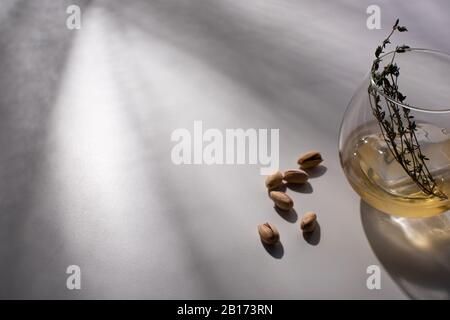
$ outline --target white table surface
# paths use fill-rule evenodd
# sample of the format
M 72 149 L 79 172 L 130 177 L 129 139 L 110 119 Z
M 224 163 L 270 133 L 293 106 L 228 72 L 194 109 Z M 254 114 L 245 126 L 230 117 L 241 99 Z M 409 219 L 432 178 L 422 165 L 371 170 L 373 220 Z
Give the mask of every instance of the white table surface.
M 397 16 L 411 30 L 401 42 L 450 52 L 448 1 L 364 1 L 213 0 L 105 1 L 1 0 L 0 23 L 0 298 L 182 298 L 271 299 L 332 298 L 393 299 L 450 297 L 450 214 L 423 220 L 394 219 L 363 204 L 347 183 L 339 164 L 337 147 L 339 126 L 347 104 L 368 69 L 374 49 Z M 325 158 L 323 174 L 311 179 L 311 188 L 288 192 L 293 198 L 298 216 L 311 209 L 317 212 L 321 229 L 309 242 L 302 238 L 295 215 L 286 219 L 276 213 L 268 197 L 257 165 L 174 165 L 170 159 L 172 131 L 178 128 L 192 129 L 194 120 L 201 120 L 206 128 L 280 128 L 280 168 L 295 168 L 298 155 L 311 148 L 319 149 Z M 261 244 L 255 226 L 269 220 L 280 229 L 283 250 L 267 251 Z M 82 11 L 82 30 L 71 31 L 65 27 L 67 5 L 78 4 Z M 82 290 L 66 289 L 66 267 L 75 264 L 82 268 Z M 371 3 L 380 5 L 383 30 L 368 30 L 366 9 Z M 381 290 L 368 290 L 366 284 L 368 265 L 381 266 Z

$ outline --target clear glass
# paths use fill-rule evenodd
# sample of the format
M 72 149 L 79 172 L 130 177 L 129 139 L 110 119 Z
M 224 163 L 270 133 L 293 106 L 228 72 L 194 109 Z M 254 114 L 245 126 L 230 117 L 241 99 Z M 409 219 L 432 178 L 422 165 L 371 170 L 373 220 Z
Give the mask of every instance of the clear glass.
M 404 104 L 386 97 L 375 84 L 369 72 L 352 98 L 345 113 L 341 127 L 339 141 L 339 149 L 341 164 L 348 180 L 355 191 L 369 204 L 379 210 L 391 214 L 409 217 L 425 217 L 442 213 L 450 208 L 450 55 L 438 51 L 423 49 L 413 49 L 404 53 L 396 54 L 395 61 L 401 70 L 398 80 L 399 89 L 406 97 Z M 416 137 L 422 153 L 429 159 L 424 161 L 437 187 L 447 198 L 428 194 L 421 189 L 395 158 L 387 143 L 380 127 L 372 111 L 371 100 L 368 90 L 369 86 L 378 93 L 383 109 L 389 103 L 393 103 L 402 111 L 408 109 L 417 126 Z M 392 60 L 392 52 L 382 56 L 380 69 Z M 396 139 L 400 150 L 401 141 Z

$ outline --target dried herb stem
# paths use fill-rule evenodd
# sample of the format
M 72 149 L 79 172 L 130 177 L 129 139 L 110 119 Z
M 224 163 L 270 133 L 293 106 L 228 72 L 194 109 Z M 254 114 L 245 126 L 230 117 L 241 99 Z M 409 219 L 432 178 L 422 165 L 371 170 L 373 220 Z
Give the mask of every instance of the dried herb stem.
M 371 83 L 368 89 L 370 105 L 374 116 L 377 120 L 382 134 L 389 150 L 395 159 L 409 176 L 425 194 L 438 197 L 442 199 L 447 199 L 447 196 L 438 187 L 427 166 L 428 157 L 423 154 L 418 140 L 416 135 L 417 127 L 414 117 L 411 115 L 409 107 L 404 101 L 407 97 L 399 91 L 398 84 L 398 78 L 400 74 L 400 70 L 395 61 L 396 54 L 400 54 L 409 51 L 410 47 L 406 45 L 397 46 L 393 52 L 390 62 L 380 72 L 381 55 L 390 41 L 391 36 L 396 32 L 404 32 L 408 29 L 403 26 L 399 26 L 399 20 L 397 19 L 390 33 L 377 48 L 375 52 L 375 59 L 372 64 L 371 75 L 375 86 Z M 381 99 L 378 90 L 382 92 L 388 115 L 381 105 Z

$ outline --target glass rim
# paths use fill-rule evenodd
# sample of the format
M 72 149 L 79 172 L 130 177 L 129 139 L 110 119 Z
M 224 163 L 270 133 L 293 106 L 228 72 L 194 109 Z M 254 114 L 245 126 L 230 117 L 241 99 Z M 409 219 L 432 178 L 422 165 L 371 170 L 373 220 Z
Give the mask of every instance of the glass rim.
M 389 101 L 404 108 L 421 112 L 441 114 L 450 113 L 450 106 L 448 109 L 434 110 L 428 108 L 415 106 L 401 102 L 386 95 L 375 82 L 372 76 L 372 72 L 369 72 L 370 84 L 376 91 L 379 94 Z M 411 48 L 407 51 L 419 51 L 443 55 L 450 59 L 450 54 L 443 51 L 431 49 L 423 48 Z M 393 54 L 395 50 L 393 50 L 384 54 L 380 56 L 380 60 L 381 59 L 389 55 Z

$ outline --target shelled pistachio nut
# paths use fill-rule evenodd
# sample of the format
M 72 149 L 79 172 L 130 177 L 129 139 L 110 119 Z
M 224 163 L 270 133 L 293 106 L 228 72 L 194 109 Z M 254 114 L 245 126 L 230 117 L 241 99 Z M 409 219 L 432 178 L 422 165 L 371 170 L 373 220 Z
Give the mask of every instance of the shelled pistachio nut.
M 282 185 L 283 181 L 283 175 L 279 170 L 271 175 L 267 176 L 265 183 L 266 187 L 270 190 L 274 189 Z
M 307 212 L 302 218 L 300 223 L 300 227 L 303 232 L 308 233 L 313 232 L 316 226 L 317 216 L 314 212 Z
M 275 206 L 279 208 L 280 209 L 287 211 L 293 208 L 294 204 L 293 201 L 286 193 L 278 191 L 272 191 L 269 193 L 269 197 L 274 201 Z
M 309 174 L 304 171 L 299 169 L 291 169 L 293 170 L 288 170 L 284 172 L 284 179 L 287 183 L 298 184 L 303 184 L 307 182 L 309 178 Z
M 298 160 L 298 163 L 302 169 L 309 169 L 315 167 L 320 164 L 323 160 L 322 156 L 321 156 L 320 152 L 313 150 L 308 152 L 307 152 L 301 156 Z
M 258 230 L 260 237 L 263 242 L 267 244 L 272 245 L 278 242 L 280 238 L 280 237 L 279 233 L 275 226 L 267 222 L 258 226 Z

